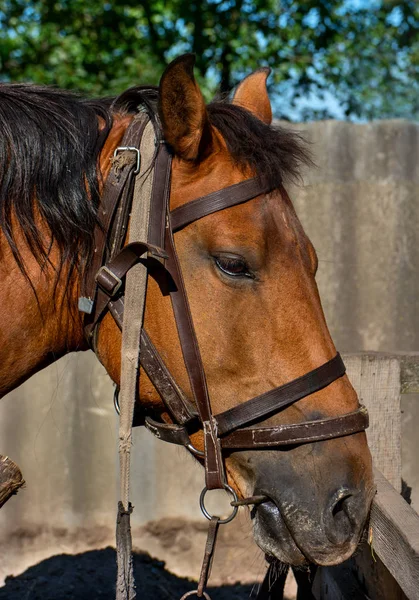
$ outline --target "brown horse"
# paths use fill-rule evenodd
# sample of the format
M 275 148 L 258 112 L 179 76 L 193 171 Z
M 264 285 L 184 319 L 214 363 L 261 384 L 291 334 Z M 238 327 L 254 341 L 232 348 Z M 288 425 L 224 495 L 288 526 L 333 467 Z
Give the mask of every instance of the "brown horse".
M 4 84 L 0 86 L 0 219 L 1 329 L 0 393 L 4 395 L 39 370 L 68 352 L 88 349 L 83 330 L 83 315 L 76 310 L 82 282 L 94 252 L 93 236 L 102 187 L 111 167 L 110 159 L 133 118 L 135 106 L 149 97 L 158 98 L 158 112 L 164 138 L 173 154 L 170 205 L 172 209 L 204 195 L 257 175 L 270 182 L 271 192 L 202 218 L 178 231 L 175 238 L 209 388 L 214 415 L 309 372 L 337 355 L 327 328 L 315 281 L 317 265 L 316 252 L 305 234 L 282 184 L 298 175 L 299 165 L 310 160 L 300 138 L 291 132 L 271 126 L 272 112 L 266 88 L 268 70 L 260 69 L 242 81 L 230 102 L 224 100 L 206 105 L 193 76 L 191 56 L 174 60 L 163 76 L 158 90 L 134 89 L 116 101 L 83 101 L 68 93 L 42 87 Z M 350 556 L 360 540 L 374 491 L 371 460 L 364 432 L 334 439 L 273 450 L 232 451 L 224 457 L 229 484 L 243 497 L 264 493 L 270 500 L 252 510 L 255 541 L 267 555 L 294 565 L 312 562 L 323 565 L 337 564 Z M 192 397 L 169 299 L 162 295 L 154 280 L 149 282 L 144 326 L 180 386 Z M 342 415 L 357 409 L 359 401 L 346 375 L 265 421 L 286 424 Z M 119 384 L 121 333 L 109 314 L 102 320 L 96 345 L 98 357 L 114 381 Z M 143 372 L 139 399 L 142 406 L 169 420 L 160 397 Z M 199 430 L 192 437 L 195 448 L 203 450 L 203 435 Z

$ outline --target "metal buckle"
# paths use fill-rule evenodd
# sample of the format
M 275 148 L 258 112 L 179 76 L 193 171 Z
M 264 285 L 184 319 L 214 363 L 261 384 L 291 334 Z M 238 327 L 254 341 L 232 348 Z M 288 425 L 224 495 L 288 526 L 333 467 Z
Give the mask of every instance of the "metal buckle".
M 139 149 L 135 147 L 130 147 L 126 146 L 128 147 L 117 147 L 114 152 L 113 156 L 116 157 L 119 152 L 127 151 L 131 151 L 136 153 L 137 157 L 136 164 L 136 168 L 134 172 L 135 175 L 139 173 L 140 170 L 141 158 Z
M 213 517 L 207 510 L 204 503 L 206 492 L 207 494 L 208 488 L 205 486 L 200 495 L 200 499 L 199 501 L 201 510 L 204 516 L 210 521 Z M 238 511 L 238 506 L 234 504 L 233 510 L 230 516 L 223 519 L 219 518 L 219 525 L 228 523 L 233 520 L 236 515 Z M 224 486 L 225 491 L 229 493 L 233 496 L 233 502 L 237 504 L 238 497 L 235 491 L 226 483 Z
M 95 278 L 96 282 L 103 291 L 107 294 L 112 297 L 118 292 L 122 285 L 122 280 L 117 276 L 104 264 L 97 272 Z M 115 283 L 110 291 L 105 284 L 103 286 L 99 279 L 102 273 L 106 273 L 109 277 L 115 281 Z
M 93 311 L 93 304 L 94 306 L 93 299 L 82 296 L 80 296 L 78 300 L 78 310 L 87 314 L 91 314 Z

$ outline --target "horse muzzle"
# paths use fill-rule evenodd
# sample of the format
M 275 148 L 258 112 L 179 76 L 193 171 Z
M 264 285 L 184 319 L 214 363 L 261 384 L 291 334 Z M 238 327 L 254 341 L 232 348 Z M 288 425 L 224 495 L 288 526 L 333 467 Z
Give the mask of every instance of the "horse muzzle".
M 363 533 L 373 495 L 372 491 L 366 492 L 359 489 L 343 487 L 331 494 L 327 502 L 321 504 L 314 498 L 305 497 L 290 490 L 276 494 L 271 489 L 267 492 L 264 488 L 256 487 L 254 495 L 268 496 L 268 500 L 254 507 L 252 514 L 255 541 L 265 553 L 285 563 L 297 566 L 309 563 L 325 566 L 338 564 L 349 558 L 355 550 Z

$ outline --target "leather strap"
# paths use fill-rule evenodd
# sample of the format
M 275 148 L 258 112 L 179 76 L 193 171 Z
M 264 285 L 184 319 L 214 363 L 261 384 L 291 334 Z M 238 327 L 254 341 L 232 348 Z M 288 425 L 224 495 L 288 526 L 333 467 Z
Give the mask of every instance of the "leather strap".
M 368 412 L 363 405 L 356 411 L 339 416 L 293 424 L 268 427 L 242 428 L 229 434 L 221 439 L 222 447 L 230 449 L 237 448 L 264 448 L 304 444 L 342 437 L 365 430 L 369 424 Z
M 107 243 L 107 237 L 111 228 L 119 202 L 123 205 L 130 205 L 137 161 L 135 154 L 131 151 L 127 151 L 115 157 L 113 161 L 113 165 L 105 184 L 100 207 L 98 211 L 98 219 L 99 223 L 94 232 L 95 244 L 95 249 L 91 266 L 88 270 L 82 288 L 82 297 L 79 302 L 80 310 L 86 313 L 84 319 L 84 324 L 87 340 L 91 343 L 92 334 L 99 319 L 98 314 L 100 307 L 96 301 L 97 289 L 95 278 L 98 270 L 105 262 L 106 254 L 109 249 Z M 140 114 L 133 119 L 124 136 L 122 143 L 122 147 L 134 147 L 135 143 L 139 144 L 147 121 L 144 114 Z
M 140 362 L 146 373 L 159 394 L 171 415 L 178 423 L 183 424 L 196 419 L 198 414 L 196 409 L 176 382 L 145 330 L 142 328 L 141 338 Z M 122 295 L 114 301 L 110 300 L 109 305 L 109 309 L 119 328 L 122 329 L 124 309 L 124 297 Z M 133 423 L 134 427 L 138 423 Z M 142 420 L 139 424 L 143 424 Z
M 180 425 L 188 423 L 197 419 L 198 414 L 196 409 L 186 396 L 182 390 L 177 384 L 172 375 L 161 358 L 158 352 L 144 329 L 143 328 L 141 336 L 141 352 L 140 357 L 141 361 L 141 365 L 164 402 L 170 414 Z
M 170 155 L 164 142 L 161 141 L 155 163 L 152 193 L 152 199 L 150 217 L 148 238 L 150 243 L 160 247 L 164 247 L 165 239 L 165 230 L 170 191 L 171 164 L 172 156 Z
M 223 449 L 257 449 L 295 445 L 327 440 L 342 437 L 363 431 L 369 426 L 368 410 L 362 405 L 357 410 L 337 417 L 331 417 L 294 424 L 266 427 L 242 428 L 236 431 L 232 432 L 221 438 L 221 445 Z M 190 443 L 188 430 L 185 426 L 164 424 L 147 417 L 144 424 L 150 432 L 163 441 L 187 447 Z
M 212 562 L 215 550 L 215 546 L 217 538 L 218 529 L 220 520 L 219 517 L 212 517 L 209 524 L 204 556 L 197 590 L 197 597 L 201 598 L 205 590 L 211 570 Z
M 338 352 L 334 358 L 319 367 L 292 381 L 236 406 L 216 416 L 219 436 L 231 431 L 243 425 L 262 419 L 289 406 L 299 400 L 313 393 L 322 389 L 345 374 L 346 368 Z
M 226 481 L 221 451 L 220 441 L 218 435 L 216 422 L 212 414 L 206 381 L 189 305 L 177 255 L 175 249 L 172 231 L 167 226 L 165 248 L 169 257 L 166 265 L 176 285 L 176 291 L 172 291 L 170 295 L 184 361 L 194 398 L 200 417 L 203 426 L 205 446 L 205 466 L 206 488 L 211 489 L 224 488 Z
M 162 249 L 143 242 L 132 242 L 126 246 L 110 261 L 98 270 L 95 280 L 98 287 L 94 314 L 94 318 L 91 324 L 92 328 L 96 326 L 107 310 L 110 300 L 114 298 L 123 291 L 124 281 L 127 274 L 134 265 L 141 263 L 148 268 L 149 274 L 157 281 L 163 294 L 167 294 L 171 283 L 170 276 L 159 259 L 165 258 L 166 254 Z M 145 253 L 149 254 L 144 258 Z
M 116 534 L 117 558 L 117 571 L 116 594 L 116 599 L 120 598 L 124 600 L 136 600 L 135 584 L 133 574 L 132 539 L 131 535 L 130 518 L 133 508 L 130 502 L 127 510 L 124 508 L 123 503 L 119 500 L 118 506 Z
M 163 441 L 186 447 L 190 444 L 190 441 L 188 429 L 182 425 L 162 423 L 156 421 L 150 417 L 146 417 L 144 422 L 145 426 L 154 436 Z
M 227 187 L 198 198 L 174 209 L 170 214 L 171 225 L 174 232 L 197 220 L 215 212 L 246 202 L 262 194 L 273 190 L 268 183 L 256 178 L 252 178 Z

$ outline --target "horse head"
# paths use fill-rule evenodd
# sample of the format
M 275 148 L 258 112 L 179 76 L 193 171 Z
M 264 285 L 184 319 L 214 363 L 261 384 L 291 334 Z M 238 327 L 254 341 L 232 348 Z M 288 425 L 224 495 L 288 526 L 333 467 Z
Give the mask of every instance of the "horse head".
M 231 102 L 215 102 L 206 106 L 193 74 L 193 59 L 188 55 L 173 62 L 164 73 L 159 86 L 158 113 L 163 137 L 173 156 L 170 196 L 171 214 L 197 199 L 255 177 L 269 183 L 270 192 L 186 224 L 174 236 L 206 378 L 214 416 L 301 376 L 332 359 L 337 354 L 326 325 L 315 280 L 317 256 L 300 223 L 283 184 L 297 175 L 299 164 L 309 160 L 302 141 L 296 135 L 271 125 L 272 111 L 265 84 L 269 71 L 264 68 L 247 77 L 237 88 Z M 277 449 L 227 451 L 224 458 L 229 483 L 242 497 L 264 495 L 270 499 L 252 510 L 255 540 L 266 553 L 288 563 L 301 564 L 307 560 L 322 564 L 334 564 L 350 556 L 358 543 L 373 495 L 371 459 L 363 431 L 343 437 Z M 163 296 L 153 280 L 148 286 L 145 328 L 181 388 L 193 399 L 169 297 Z M 358 408 L 358 399 L 346 375 L 263 421 L 264 425 L 292 424 L 344 415 Z M 102 322 L 97 345 L 99 357 L 117 383 L 120 371 L 120 334 L 110 314 Z M 170 421 L 167 411 L 146 374 L 142 373 L 140 395 L 142 404 Z M 191 433 L 192 444 L 199 452 L 204 450 L 202 430 Z
M 30 375 L 68 351 L 87 349 L 82 316 L 76 307 L 94 251 L 94 234 L 101 191 L 110 176 L 111 159 L 134 119 L 138 103 L 154 105 L 154 122 L 171 158 L 170 212 L 173 216 L 194 200 L 228 190 L 232 193 L 248 180 L 259 191 L 240 202 L 228 203 L 224 192 L 222 210 L 213 210 L 194 219 L 179 221 L 174 241 L 204 370 L 214 424 L 221 415 L 292 382 L 332 362 L 336 371 L 336 351 L 326 325 L 315 280 L 317 256 L 300 223 L 284 186 L 298 175 L 299 167 L 310 160 L 301 139 L 290 131 L 271 125 L 272 113 L 266 87 L 269 71 L 262 68 L 243 80 L 231 99 L 206 104 L 193 75 L 193 58 L 187 55 L 169 64 L 157 90 L 134 89 L 115 102 L 83 102 L 65 93 L 33 87 L 0 87 L 0 162 L 9 166 L 1 174 L 1 247 L 2 305 L 11 307 L 1 318 L 0 331 L 4 340 L 0 364 L 0 393 L 6 393 Z M 328 381 L 310 387 L 304 378 L 305 391 L 298 400 L 258 418 L 249 414 L 246 422 L 265 428 L 264 433 L 296 430 L 304 433 L 283 445 L 264 443 L 260 450 L 254 443 L 226 443 L 222 451 L 228 485 L 241 497 L 262 496 L 266 500 L 252 510 L 255 541 L 266 554 L 296 566 L 308 561 L 324 565 L 339 563 L 351 555 L 359 542 L 374 492 L 371 459 L 363 427 L 340 430 L 340 434 L 309 436 L 305 431 L 320 424 L 337 423 L 359 412 L 358 398 L 342 370 Z M 162 294 L 159 285 L 151 277 L 147 289 L 144 329 L 192 408 L 194 399 L 169 295 Z M 120 383 L 121 355 L 121 331 L 110 312 L 102 315 L 95 334 L 95 352 L 116 384 Z M 143 411 L 169 426 L 173 418 L 146 372 L 140 372 L 139 402 Z M 187 434 L 198 458 L 206 452 L 203 430 L 195 423 Z

